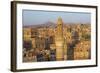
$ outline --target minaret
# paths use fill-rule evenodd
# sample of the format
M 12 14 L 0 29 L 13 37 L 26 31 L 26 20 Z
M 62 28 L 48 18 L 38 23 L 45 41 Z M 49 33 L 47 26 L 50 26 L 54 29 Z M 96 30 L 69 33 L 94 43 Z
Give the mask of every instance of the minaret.
M 55 37 L 56 51 L 56 59 L 57 61 L 62 60 L 64 60 L 64 47 L 63 49 L 64 45 L 63 47 L 64 42 L 63 35 L 63 22 L 61 18 L 62 17 L 59 17 L 57 23 L 57 25 Z

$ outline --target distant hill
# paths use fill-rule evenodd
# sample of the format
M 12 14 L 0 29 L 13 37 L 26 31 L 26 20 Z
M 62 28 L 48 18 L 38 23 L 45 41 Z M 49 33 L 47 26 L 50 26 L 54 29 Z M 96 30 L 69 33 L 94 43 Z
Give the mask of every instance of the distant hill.
M 56 23 L 54 23 L 49 21 L 43 24 L 39 24 L 29 25 L 22 26 L 25 28 L 41 28 L 45 27 L 50 28 L 55 28 L 56 27 Z M 63 25 L 65 28 L 68 24 L 69 27 L 69 25 L 72 26 L 77 24 L 81 24 L 79 23 L 64 23 Z M 89 23 L 85 24 L 88 25 L 88 24 Z
M 34 28 L 44 28 L 42 27 L 54 28 L 56 27 L 56 24 L 52 22 L 47 22 L 43 24 L 39 24 L 35 25 L 37 24 L 31 25 L 26 25 L 22 27 L 26 28 L 24 27 L 29 28 L 27 27 L 31 28 L 29 27 Z

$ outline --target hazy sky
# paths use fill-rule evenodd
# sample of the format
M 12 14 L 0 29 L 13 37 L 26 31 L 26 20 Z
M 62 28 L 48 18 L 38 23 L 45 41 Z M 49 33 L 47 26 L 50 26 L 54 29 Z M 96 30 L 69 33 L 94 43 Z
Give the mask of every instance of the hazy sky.
M 62 18 L 64 23 L 90 23 L 91 21 L 91 14 L 89 13 L 84 13 L 80 12 L 82 13 L 78 12 L 77 13 L 75 12 L 66 12 L 56 11 L 58 12 L 54 11 L 56 12 L 52 11 L 43 11 L 29 10 L 23 10 L 23 17 L 22 15 L 23 19 L 22 17 L 23 21 L 23 25 L 31 25 L 42 24 L 48 22 L 48 21 L 56 23 L 57 22 L 57 18 L 60 17 Z

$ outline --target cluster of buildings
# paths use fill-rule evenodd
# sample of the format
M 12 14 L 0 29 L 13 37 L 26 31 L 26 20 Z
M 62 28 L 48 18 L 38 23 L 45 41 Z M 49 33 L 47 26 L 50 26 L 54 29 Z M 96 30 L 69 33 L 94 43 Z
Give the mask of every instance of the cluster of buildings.
M 64 24 L 62 19 L 60 16 L 57 21 L 57 24 L 53 27 L 46 26 L 42 27 L 24 27 L 23 30 L 23 62 L 32 62 L 49 61 L 56 61 L 71 60 L 75 60 L 90 59 L 91 57 L 91 51 L 90 53 L 91 47 L 91 29 L 90 24 L 71 24 L 73 25 Z

